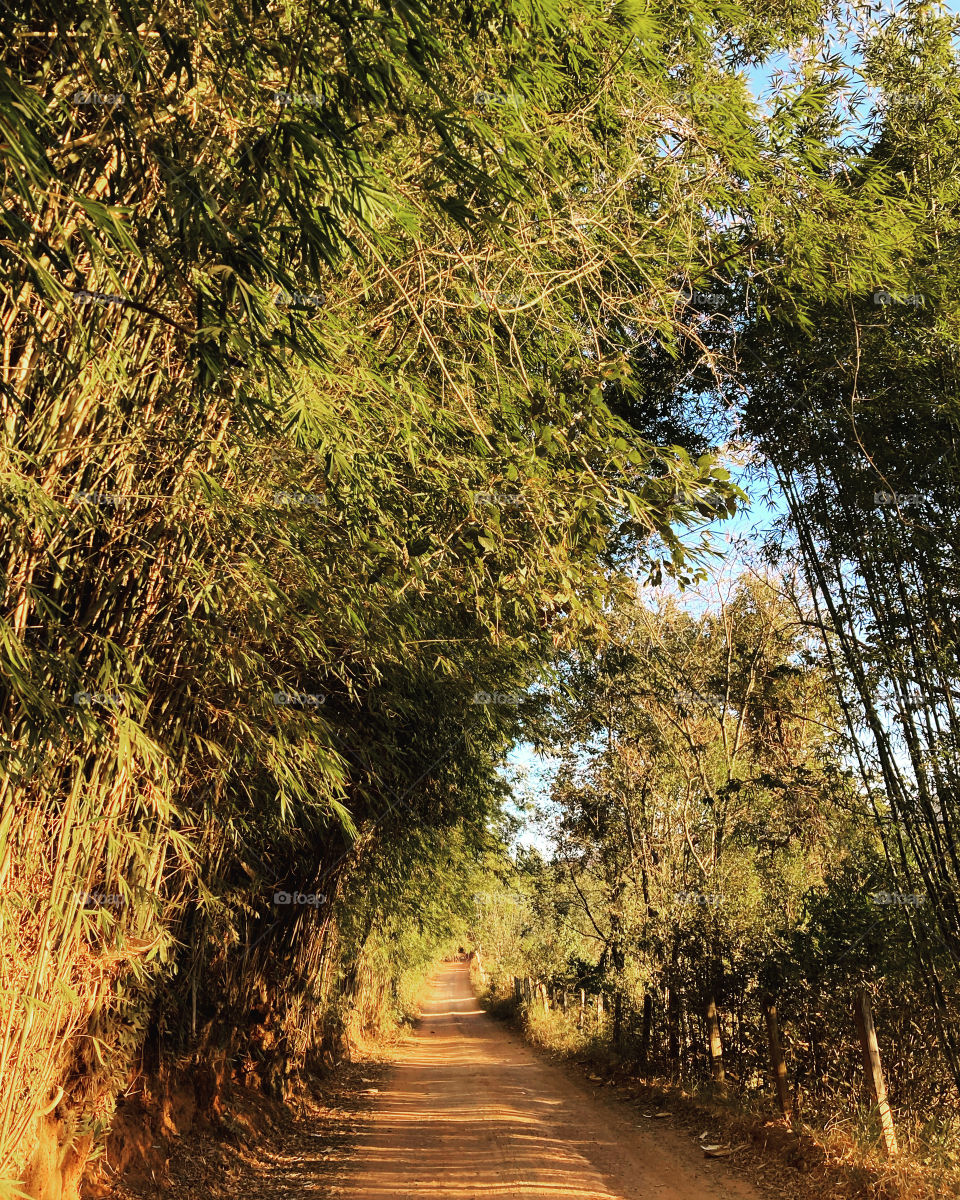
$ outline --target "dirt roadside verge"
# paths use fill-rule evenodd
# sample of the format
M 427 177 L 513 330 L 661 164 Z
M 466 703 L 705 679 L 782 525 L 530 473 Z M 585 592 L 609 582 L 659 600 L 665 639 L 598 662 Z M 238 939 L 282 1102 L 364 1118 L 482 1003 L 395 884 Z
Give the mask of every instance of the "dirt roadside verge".
M 497 1019 L 581 1086 L 592 1087 L 599 1102 L 609 1104 L 613 1112 L 632 1105 L 642 1117 L 648 1113 L 651 1125 L 659 1123 L 652 1114 L 669 1111 L 671 1117 L 662 1120 L 693 1144 L 718 1144 L 736 1149 L 726 1161 L 739 1177 L 749 1180 L 762 1194 L 782 1200 L 952 1200 L 960 1196 L 953 1173 L 938 1179 L 912 1161 L 889 1162 L 878 1149 L 873 1155 L 857 1152 L 848 1139 L 819 1135 L 806 1128 L 798 1135 L 784 1122 L 739 1107 L 732 1101 L 692 1095 L 679 1087 L 647 1085 L 622 1066 L 557 1051 L 528 1034 L 520 1019 L 501 1006 Z
M 311 1077 L 307 1091 L 294 1103 L 285 1103 L 240 1085 L 233 1085 L 224 1093 L 224 1117 L 204 1128 L 196 1128 L 169 1143 L 166 1169 L 161 1173 L 133 1169 L 116 1178 L 105 1162 L 82 1192 L 84 1200 L 157 1200 L 173 1196 L 178 1200 L 260 1200 L 268 1192 L 274 1200 L 311 1200 L 328 1195 L 363 1126 L 389 1065 L 380 1053 L 357 1063 L 342 1063 L 326 1077 Z

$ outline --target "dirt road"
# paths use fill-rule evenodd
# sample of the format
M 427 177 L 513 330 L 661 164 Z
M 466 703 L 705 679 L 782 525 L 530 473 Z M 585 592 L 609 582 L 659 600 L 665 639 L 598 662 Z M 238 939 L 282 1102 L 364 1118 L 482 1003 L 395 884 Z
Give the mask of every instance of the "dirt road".
M 636 1110 L 616 1103 L 575 1082 L 484 1013 L 472 993 L 466 965 L 449 962 L 432 979 L 417 1032 L 400 1051 L 344 1175 L 333 1190 L 338 1200 L 631 1200 L 760 1200 L 759 1192 L 735 1177 L 724 1163 L 707 1161 L 690 1139 L 658 1122 L 655 1128 L 638 1129 Z

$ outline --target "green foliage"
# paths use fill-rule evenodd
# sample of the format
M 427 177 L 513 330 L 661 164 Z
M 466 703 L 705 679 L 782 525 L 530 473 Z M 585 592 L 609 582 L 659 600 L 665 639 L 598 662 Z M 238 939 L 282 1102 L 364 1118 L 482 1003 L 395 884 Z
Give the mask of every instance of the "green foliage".
M 689 418 L 690 394 L 720 387 L 737 334 L 795 341 L 855 295 L 921 276 L 938 241 L 950 184 L 917 181 L 918 147 L 890 118 L 871 155 L 851 155 L 838 141 L 835 71 L 815 60 L 765 119 L 748 97 L 742 69 L 823 26 L 812 3 L 662 6 L 525 0 L 494 6 L 367 2 L 88 5 L 46 0 L 0 11 L 0 320 L 4 333 L 0 459 L 3 597 L 0 612 L 0 996 L 0 1173 L 22 1168 L 31 1124 L 62 1079 L 68 1108 L 102 1122 L 135 1045 L 201 1065 L 216 1057 L 282 1094 L 375 994 L 403 987 L 465 922 L 502 818 L 497 768 L 513 739 L 542 727 L 542 705 L 530 690 L 562 655 L 575 675 L 604 643 L 620 567 L 654 581 L 703 577 L 703 547 L 689 548 L 682 531 L 733 514 L 743 496 L 722 467 L 710 423 Z M 750 663 L 764 605 L 754 596 L 735 615 L 744 632 L 727 667 L 749 701 L 737 720 L 750 751 L 730 756 L 728 720 L 648 704 L 635 731 L 661 758 L 649 786 L 691 785 L 692 856 L 658 888 L 737 885 L 743 903 L 714 925 L 715 956 L 770 918 L 764 886 L 793 897 L 814 846 L 773 862 L 758 837 L 767 822 L 786 838 L 834 781 L 775 732 L 796 727 L 801 688 L 783 639 L 755 680 Z M 870 71 L 892 87 L 919 46 L 931 79 L 950 75 L 944 26 L 888 29 L 869 50 Z M 540 955 L 565 962 L 572 942 L 547 920 L 540 883 L 524 892 Z M 563 782 L 571 806 L 630 776 L 627 760 Z M 642 927 L 614 907 L 595 932 L 625 973 L 624 948 Z M 694 627 L 672 614 L 668 650 L 683 659 Z M 717 631 L 699 682 L 709 695 L 722 661 Z M 589 885 L 601 897 L 615 884 L 615 854 Z M 607 844 L 631 814 L 614 813 L 592 832 Z M 620 647 L 656 669 L 652 642 Z M 588 804 L 569 830 L 579 836 L 599 820 Z M 315 897 L 308 905 L 274 902 L 284 892 Z M 604 696 L 609 657 L 589 685 Z M 705 314 L 703 288 L 722 296 Z M 944 302 L 936 337 L 951 329 Z
M 82 18 L 54 2 L 2 12 L 2 35 L 4 430 L 0 459 L 5 546 L 2 646 L 4 774 L 0 826 L 5 942 L 0 1068 L 10 1082 L 0 1116 L 0 1164 L 7 1169 L 28 1144 L 28 1126 L 57 1078 L 115 1080 L 152 1009 L 154 1037 L 181 1057 L 231 1053 L 265 1025 L 284 1032 L 294 1066 L 320 1041 L 337 940 L 362 949 L 359 898 L 337 910 L 339 890 L 372 852 L 396 846 L 391 887 L 368 876 L 371 906 L 393 904 L 406 861 L 427 862 L 458 824 L 474 844 L 493 806 L 492 768 L 523 716 L 513 704 L 471 703 L 475 695 L 521 692 L 546 656 L 600 622 L 609 542 L 627 524 L 657 535 L 647 561 L 655 573 L 682 561 L 674 526 L 702 508 L 727 512 L 737 492 L 669 448 L 660 449 L 611 415 L 600 389 L 609 358 L 589 354 L 588 327 L 615 292 L 618 246 L 571 224 L 570 197 L 606 163 L 610 129 L 582 103 L 601 89 L 603 110 L 630 90 L 633 66 L 664 75 L 663 47 L 639 44 L 599 10 L 410 8 L 331 3 L 319 9 L 93 5 Z M 519 286 L 534 288 L 521 305 L 477 303 L 478 290 Z M 286 889 L 329 900 L 277 913 L 271 896 Z M 110 1101 L 75 1081 L 66 1102 L 78 1108 Z M 523 106 L 477 103 L 478 88 L 524 96 Z M 122 898 L 114 910 L 89 914 L 82 897 L 97 892 Z M 95 1027 L 96 1063 L 73 1037 Z
M 505 972 L 620 999 L 624 1013 L 618 1051 L 640 1055 L 638 1022 L 646 997 L 655 1020 L 643 1070 L 705 1082 L 710 1076 L 703 1019 L 709 1000 L 722 1011 L 725 1064 L 745 1096 L 767 1088 L 762 1000 L 776 997 L 801 1111 L 809 1118 L 857 1097 L 850 998 L 859 983 L 879 984 L 884 1042 L 896 1101 L 921 1113 L 944 1100 L 949 1078 L 928 1061 L 936 1031 L 913 1016 L 922 990 L 910 948 L 910 924 L 923 912 L 892 892 L 879 838 L 851 773 L 841 715 L 828 666 L 802 608 L 773 581 L 747 576 L 692 610 L 667 597 L 657 608 L 625 593 L 616 608 L 610 640 L 596 654 L 571 654 L 555 699 L 552 747 L 561 757 L 550 795 L 553 844 L 551 861 L 526 856 L 515 865 L 512 896 L 503 891 L 478 914 L 478 929 L 494 979 Z
M 737 336 L 744 431 L 763 450 L 784 490 L 799 552 L 817 599 L 816 618 L 831 653 L 857 769 L 873 805 L 897 893 L 923 895 L 927 912 L 907 918 L 917 976 L 928 992 L 924 1003 L 959 1084 L 960 1046 L 954 1033 L 959 1000 L 955 984 L 960 956 L 957 893 L 957 647 L 956 625 L 957 395 L 957 199 L 955 171 L 960 85 L 955 49 L 956 19 L 931 7 L 912 7 L 873 29 L 863 42 L 865 78 L 887 98 L 867 128 L 860 165 L 845 185 L 859 199 L 871 195 L 868 181 L 881 169 L 893 188 L 891 197 L 910 228 L 897 231 L 892 274 L 877 260 L 873 283 L 843 299 L 810 293 L 813 321 L 805 334 L 777 314 L 763 315 Z

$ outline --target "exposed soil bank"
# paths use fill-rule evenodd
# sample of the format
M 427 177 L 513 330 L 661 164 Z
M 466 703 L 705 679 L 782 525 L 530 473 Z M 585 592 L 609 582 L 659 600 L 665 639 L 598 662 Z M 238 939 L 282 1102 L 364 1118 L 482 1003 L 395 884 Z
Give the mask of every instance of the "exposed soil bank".
M 237 1085 L 227 1086 L 222 1095 L 223 1114 L 217 1119 L 193 1124 L 182 1136 L 164 1139 L 145 1154 L 126 1161 L 129 1139 L 112 1137 L 109 1143 L 106 1161 L 89 1174 L 82 1193 L 83 1200 L 156 1200 L 160 1197 L 182 1200 L 260 1200 L 268 1194 L 278 1200 L 313 1200 L 330 1195 L 330 1188 L 357 1139 L 365 1110 L 387 1067 L 370 1060 L 362 1064 L 342 1063 L 327 1079 L 311 1078 L 309 1089 L 294 1105 L 274 1100 L 255 1090 Z

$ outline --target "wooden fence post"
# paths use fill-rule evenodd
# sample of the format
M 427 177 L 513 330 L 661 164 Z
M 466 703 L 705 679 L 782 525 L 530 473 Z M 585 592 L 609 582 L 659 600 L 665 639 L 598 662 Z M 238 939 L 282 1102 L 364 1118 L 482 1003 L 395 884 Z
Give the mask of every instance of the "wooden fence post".
M 787 1071 L 779 1034 L 776 1003 L 771 997 L 766 997 L 764 1004 L 771 1072 L 781 1112 L 785 1118 L 790 1119 L 793 1114 L 789 1095 Z
M 624 1037 L 623 1020 L 623 1001 L 622 994 L 618 991 L 614 994 L 613 1001 L 613 1041 L 614 1045 L 618 1050 L 622 1049 Z
M 513 976 L 513 981 L 515 1000 L 518 1005 L 521 1000 L 521 982 L 519 977 Z
M 640 1063 L 640 1069 L 642 1074 L 648 1073 L 652 1017 L 652 995 L 648 992 L 644 995 L 641 1030 Z
M 867 1086 L 871 1097 L 878 1109 L 886 1151 L 890 1159 L 897 1157 L 899 1150 L 892 1115 L 888 1102 L 879 1049 L 867 988 L 860 988 L 856 995 L 854 1013 L 862 1050 Z
M 577 1024 L 578 1031 L 582 1031 L 584 1025 L 586 1001 L 586 997 L 585 988 L 580 988 L 580 999 Z
M 676 1076 L 680 1076 L 682 1072 L 681 1049 L 681 1011 L 679 987 L 672 981 L 667 990 L 666 1004 L 667 1016 L 668 1052 L 671 1068 Z
M 706 1016 L 709 1041 L 709 1048 L 712 1077 L 715 1083 L 723 1084 L 725 1080 L 725 1073 L 723 1063 L 719 1021 L 715 999 L 711 996 L 708 1002 Z
M 598 993 L 597 997 L 596 1012 L 596 1025 L 598 1036 L 602 1032 L 604 1012 L 603 997 L 602 993 Z

